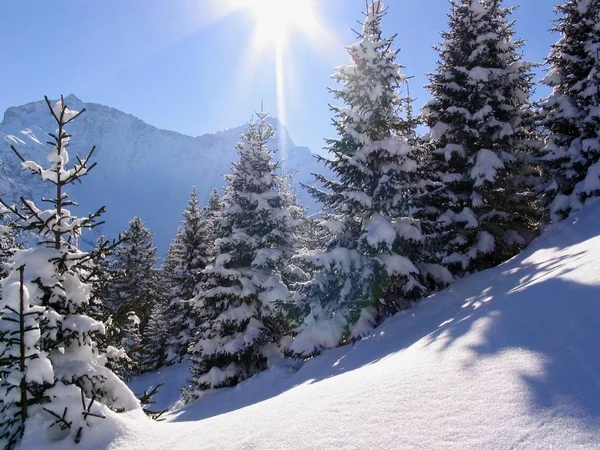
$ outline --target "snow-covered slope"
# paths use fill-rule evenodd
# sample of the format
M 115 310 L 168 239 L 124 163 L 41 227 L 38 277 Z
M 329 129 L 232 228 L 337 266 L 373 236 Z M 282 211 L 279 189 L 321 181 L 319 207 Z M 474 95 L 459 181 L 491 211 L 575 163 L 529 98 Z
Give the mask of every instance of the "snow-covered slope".
M 147 449 L 426 449 L 594 449 L 600 445 L 600 205 L 597 201 L 579 214 L 544 234 L 527 251 L 500 267 L 461 280 L 447 290 L 422 302 L 417 308 L 388 320 L 373 336 L 355 345 L 333 350 L 298 367 L 287 365 L 275 367 L 233 388 L 210 394 L 185 408 L 172 411 L 168 422 L 155 423 L 135 415 L 108 418 L 87 442 L 86 448 Z M 136 380 L 137 389 L 145 383 L 174 379 L 161 401 L 164 406 L 174 402 L 184 366 L 168 369 L 154 377 Z
M 202 201 L 207 201 L 212 188 L 224 186 L 223 174 L 229 173 L 232 161 L 237 159 L 235 144 L 246 127 L 235 128 L 217 133 L 194 137 L 155 128 L 132 116 L 107 106 L 83 102 L 73 95 L 65 98 L 69 108 L 79 110 L 85 107 L 88 111 L 69 126 L 68 130 L 73 136 L 71 143 L 72 154 L 85 155 L 94 144 L 97 148 L 94 160 L 99 163 L 92 173 L 75 188 L 73 198 L 81 204 L 80 212 L 88 214 L 103 205 L 107 205 L 106 223 L 102 232 L 114 238 L 135 215 L 140 215 L 155 234 L 160 250 L 164 251 L 174 235 L 193 185 L 197 186 Z M 20 162 L 8 147 L 11 143 L 28 158 L 44 158 L 48 150 L 42 147 L 47 140 L 47 132 L 54 132 L 54 127 L 45 102 L 41 101 L 7 109 L 0 127 L 0 193 L 12 197 L 19 195 L 33 196 L 36 201 L 44 194 L 42 186 L 33 183 L 33 176 L 21 170 Z M 284 126 L 275 119 L 271 119 L 278 131 L 278 136 L 272 147 L 280 149 L 276 155 L 285 160 L 284 168 L 287 173 L 297 172 L 296 183 L 313 183 L 311 173 L 326 170 L 315 159 L 308 148 L 295 146 Z M 298 187 L 300 198 L 314 208 L 310 197 Z

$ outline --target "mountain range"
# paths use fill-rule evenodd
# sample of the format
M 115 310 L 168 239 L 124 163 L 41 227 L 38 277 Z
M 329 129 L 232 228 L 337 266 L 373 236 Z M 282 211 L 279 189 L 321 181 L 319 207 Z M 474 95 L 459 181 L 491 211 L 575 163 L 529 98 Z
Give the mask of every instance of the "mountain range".
M 72 158 L 76 155 L 85 156 L 92 146 L 97 146 L 93 160 L 98 163 L 94 170 L 72 189 L 71 198 L 79 204 L 74 213 L 81 215 L 95 211 L 102 205 L 106 205 L 105 223 L 94 232 L 114 239 L 125 228 L 133 217 L 140 215 L 154 235 L 159 251 L 163 254 L 174 236 L 193 186 L 197 188 L 200 200 L 206 202 L 214 186 L 222 192 L 225 182 L 222 176 L 231 171 L 231 162 L 238 158 L 235 146 L 247 126 L 243 126 L 194 137 L 154 127 L 131 115 L 104 105 L 84 102 L 72 94 L 64 98 L 69 109 L 80 110 L 85 108 L 86 112 L 68 126 L 67 130 L 72 136 L 69 149 Z M 14 201 L 21 195 L 38 203 L 41 197 L 51 195 L 50 186 L 23 170 L 20 162 L 10 149 L 12 143 L 24 157 L 43 164 L 46 160 L 48 132 L 54 132 L 56 127 L 44 100 L 6 109 L 0 129 L 0 194 L 9 201 Z M 284 125 L 275 118 L 267 118 L 277 131 L 276 139 L 269 145 L 274 149 L 285 173 L 295 173 L 294 182 L 300 200 L 312 211 L 317 210 L 313 200 L 299 184 L 313 184 L 312 173 L 328 173 L 327 169 L 317 160 L 308 148 L 295 145 Z M 83 239 L 88 244 L 96 240 L 89 232 Z

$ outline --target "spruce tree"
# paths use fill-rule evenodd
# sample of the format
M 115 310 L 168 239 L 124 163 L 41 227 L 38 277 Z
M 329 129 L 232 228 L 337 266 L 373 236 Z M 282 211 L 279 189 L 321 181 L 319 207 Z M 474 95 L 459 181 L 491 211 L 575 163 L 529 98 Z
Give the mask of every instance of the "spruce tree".
M 157 259 L 156 254 L 157 250 L 153 243 L 153 234 L 146 227 L 141 218 L 138 216 L 129 222 L 129 228 L 122 233 L 122 243 L 115 252 L 112 268 L 114 277 L 110 290 L 110 304 L 115 320 L 123 320 L 133 311 L 140 321 L 140 329 L 144 329 L 149 319 L 151 311 L 159 295 L 160 288 L 158 271 L 156 267 Z
M 266 113 L 259 113 L 259 120 L 251 124 L 236 147 L 240 158 L 239 162 L 233 162 L 233 172 L 225 177 L 228 183 L 223 200 L 224 206 L 218 226 L 217 253 L 214 263 L 205 269 L 201 292 L 195 299 L 201 320 L 193 344 L 190 348 L 193 378 L 185 393 L 186 400 L 194 399 L 200 390 L 231 386 L 266 368 L 270 360 L 281 354 L 278 343 L 285 330 L 278 313 L 278 304 L 288 300 L 290 294 L 282 279 L 281 272 L 288 253 L 289 232 L 289 216 L 278 188 L 280 179 L 276 174 L 277 166 L 267 145 L 274 136 L 274 128 L 265 122 Z
M 224 205 L 216 188 L 212 191 L 207 205 L 204 211 L 204 215 L 206 222 L 207 241 L 209 245 L 208 249 L 208 253 L 210 256 L 210 262 L 215 257 L 217 248 L 216 244 L 216 240 L 218 236 L 218 228 Z
M 88 268 L 89 272 L 88 281 L 91 285 L 90 298 L 90 315 L 104 324 L 105 333 L 97 338 L 98 348 L 106 354 L 107 361 L 106 366 L 121 378 L 126 378 L 133 367 L 133 362 L 124 349 L 121 337 L 121 330 L 113 319 L 112 311 L 108 306 L 107 297 L 110 291 L 110 287 L 113 281 L 113 273 L 112 269 L 113 261 L 111 257 L 116 247 L 120 242 L 110 242 L 104 236 L 100 236 L 92 253 L 93 257 L 89 262 Z
M 29 405 L 41 402 L 45 391 L 54 384 L 54 374 L 52 365 L 45 352 L 41 350 L 40 337 L 40 323 L 43 319 L 44 307 L 31 305 L 29 292 L 24 281 L 25 266 L 21 266 L 14 272 L 14 276 L 10 277 L 2 283 L 3 297 L 0 303 L 0 441 L 6 449 L 14 448 L 24 433 L 26 421 L 31 414 Z
M 81 440 L 84 429 L 103 416 L 103 409 L 107 406 L 116 410 L 133 409 L 140 406 L 132 393 L 105 365 L 106 356 L 98 347 L 97 338 L 105 332 L 105 325 L 91 316 L 89 273 L 89 262 L 95 254 L 82 252 L 75 243 L 84 229 L 94 227 L 104 208 L 87 217 L 75 217 L 67 208 L 73 204 L 64 189 L 83 178 L 94 166 L 90 161 L 94 149 L 83 159 L 79 158 L 70 168 L 68 147 L 71 137 L 64 128 L 82 113 L 68 109 L 62 98 L 54 105 L 46 98 L 48 109 L 58 128 L 55 133 L 50 133 L 49 167 L 45 168 L 33 161 L 26 160 L 13 148 L 25 168 L 53 186 L 55 196 L 43 200 L 51 204 L 48 209 L 39 209 L 33 201 L 21 198 L 20 204 L 11 206 L 0 200 L 5 209 L 11 213 L 22 230 L 36 231 L 42 240 L 39 246 L 16 251 L 9 267 L 9 275 L 3 282 L 5 294 L 0 305 L 0 351 L 3 367 L 7 362 L 10 375 L 2 375 L 3 426 L 2 443 L 10 449 L 30 422 L 32 427 L 57 425 L 48 429 L 49 439 L 54 441 L 71 436 L 76 443 Z M 15 407 L 21 411 L 20 418 L 13 422 Z
M 142 373 L 155 371 L 166 363 L 167 351 L 167 342 L 169 330 L 171 323 L 168 322 L 166 298 L 156 300 L 151 310 L 148 321 L 141 335 L 141 340 L 137 345 L 133 342 L 132 347 L 138 347 L 138 352 L 136 355 L 138 366 L 138 372 Z
M 542 123 L 547 132 L 543 154 L 544 164 L 553 179 L 552 189 L 558 194 L 551 207 L 553 219 L 560 219 L 566 217 L 570 211 L 580 208 L 587 198 L 600 195 L 600 108 L 600 0 L 569 0 L 555 8 L 559 16 L 553 31 L 561 34 L 560 39 L 553 46 L 546 62 L 550 65 L 549 73 L 542 82 L 552 88 L 552 93 L 542 104 Z
M 406 80 L 397 61 L 398 50 L 393 48 L 394 38 L 382 38 L 382 21 L 387 11 L 381 1 L 371 1 L 368 6 L 359 42 L 347 48 L 352 64 L 339 67 L 333 77 L 342 87 L 330 91 L 344 106 L 332 106 L 338 137 L 327 141 L 331 159 L 319 158 L 337 175 L 337 179 L 329 179 L 321 175 L 315 176 L 322 187 L 308 187 L 309 192 L 323 205 L 323 224 L 330 231 L 321 249 L 304 253 L 297 260 L 313 273 L 312 280 L 304 284 L 302 291 L 309 314 L 290 347 L 291 353 L 301 356 L 308 356 L 337 345 L 343 340 L 363 337 L 384 317 L 423 295 L 425 289 L 419 280 L 419 272 L 411 260 L 421 246 L 422 237 L 419 224 L 410 218 L 413 199 L 418 198 L 420 175 L 415 149 L 411 144 L 413 122 L 402 115 L 400 88 Z
M 155 341 L 146 334 L 146 329 L 150 321 L 152 311 L 157 303 L 163 301 L 164 296 L 161 289 L 161 279 L 159 271 L 156 267 L 156 248 L 153 244 L 153 236 L 140 217 L 135 217 L 129 224 L 128 229 L 122 233 L 122 242 L 116 250 L 112 263 L 113 280 L 109 288 L 110 307 L 113 320 L 120 331 L 120 338 L 122 346 L 127 354 L 137 365 L 137 372 L 143 372 L 162 363 L 164 352 L 155 352 L 153 345 Z M 157 341 L 164 342 L 163 337 L 156 337 Z M 144 343 L 149 343 L 148 349 L 144 347 Z M 130 377 L 133 373 L 128 373 L 125 377 Z
M 198 201 L 196 189 L 194 188 L 190 196 L 189 202 L 183 214 L 183 220 L 179 228 L 175 239 L 168 252 L 168 274 L 170 286 L 170 297 L 165 315 L 168 331 L 166 363 L 173 363 L 180 362 L 187 353 L 187 349 L 194 331 L 197 326 L 195 312 L 190 302 L 197 293 L 202 272 L 207 265 L 210 257 L 210 249 L 214 246 L 208 228 L 208 223 L 203 216 L 204 212 Z
M 18 225 L 14 224 L 10 219 L 10 211 L 0 207 L 0 209 L 4 209 L 4 211 L 0 211 L 0 280 L 2 280 L 8 276 L 8 268 L 13 256 L 19 245 L 17 242 L 17 235 L 19 234 Z
M 422 110 L 422 120 L 431 128 L 426 146 L 428 153 L 428 168 L 440 185 L 431 190 L 425 201 L 427 208 L 420 213 L 423 219 L 444 225 L 436 250 L 445 263 L 458 273 L 489 268 L 511 257 L 521 249 L 536 235 L 540 213 L 535 188 L 540 182 L 540 172 L 535 161 L 540 144 L 536 137 L 534 116 L 529 103 L 532 86 L 532 64 L 522 60 L 521 49 L 523 41 L 514 39 L 513 23 L 508 19 L 515 8 L 503 7 L 501 0 L 452 0 L 448 31 L 442 32 L 443 44 L 436 48 L 440 58 L 436 72 L 430 75 L 429 89 L 433 98 Z

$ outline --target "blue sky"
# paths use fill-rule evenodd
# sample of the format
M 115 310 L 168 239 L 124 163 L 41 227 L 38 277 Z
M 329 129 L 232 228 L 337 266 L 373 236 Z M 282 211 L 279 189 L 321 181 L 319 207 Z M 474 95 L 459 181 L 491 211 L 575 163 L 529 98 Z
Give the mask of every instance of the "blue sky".
M 215 19 L 209 11 L 209 0 L 54 0 L 0 1 L 0 55 L 2 62 L 0 81 L 0 109 L 42 99 L 44 94 L 54 97 L 74 93 L 83 100 L 109 105 L 134 115 L 155 126 L 197 136 L 246 123 L 263 98 L 267 110 L 275 111 L 277 105 L 273 51 L 269 47 L 252 58 L 253 71 L 248 63 L 248 45 L 256 22 L 251 15 L 242 12 Z M 299 33 L 293 34 L 285 55 L 285 75 L 286 124 L 294 141 L 317 152 L 323 145 L 323 138 L 333 135 L 328 104 L 333 101 L 326 88 L 334 85 L 330 77 L 335 66 L 349 61 L 343 47 L 356 40 L 351 28 L 357 28 L 365 0 L 317 0 L 322 19 L 337 40 L 310 42 Z M 435 69 L 437 55 L 430 47 L 440 41 L 439 34 L 447 25 L 448 2 L 444 0 L 388 0 L 389 13 L 384 23 L 385 35 L 398 34 L 395 46 L 401 48 L 399 59 L 407 75 L 416 77 L 411 82 L 411 93 L 419 107 L 429 98 L 422 86 L 427 82 L 426 73 Z M 552 25 L 554 0 L 505 0 L 507 5 L 521 5 L 515 14 L 517 37 L 527 40 L 524 52 L 526 59 L 542 62 L 556 36 L 548 32 Z M 540 87 L 536 95 L 544 95 L 546 91 Z

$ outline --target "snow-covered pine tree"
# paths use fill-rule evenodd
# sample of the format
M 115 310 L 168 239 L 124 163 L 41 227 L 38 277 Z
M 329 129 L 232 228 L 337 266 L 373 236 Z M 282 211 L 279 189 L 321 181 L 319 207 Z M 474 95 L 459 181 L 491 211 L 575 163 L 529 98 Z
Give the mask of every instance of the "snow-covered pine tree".
M 10 211 L 6 210 L 4 211 L 0 211 L 0 280 L 4 279 L 8 274 L 8 266 L 17 247 L 16 236 L 18 233 L 18 227 L 10 221 Z M 1 289 L 0 291 L 0 297 L 1 295 Z
M 166 363 L 170 364 L 180 362 L 186 354 L 192 336 L 197 326 L 195 312 L 190 302 L 198 293 L 198 285 L 201 279 L 202 272 L 208 264 L 211 249 L 214 245 L 208 229 L 208 223 L 203 216 L 204 211 L 198 200 L 195 187 L 190 196 L 189 202 L 183 214 L 183 221 L 178 229 L 176 237 L 168 252 L 168 262 L 165 266 L 170 285 L 170 297 L 165 315 L 168 330 L 167 332 Z M 216 201 L 211 196 L 211 201 Z
M 398 92 L 406 79 L 397 60 L 398 50 L 393 49 L 394 38 L 383 38 L 381 24 L 387 10 L 381 1 L 369 1 L 359 42 L 347 48 L 352 64 L 338 67 L 333 77 L 342 87 L 330 91 L 344 106 L 333 106 L 334 121 L 339 137 L 327 141 L 331 159 L 320 158 L 338 177 L 332 180 L 320 175 L 315 176 L 322 187 L 307 187 L 310 193 L 323 205 L 323 223 L 331 231 L 321 250 L 302 253 L 296 260 L 315 275 L 302 288 L 305 303 L 310 312 L 290 347 L 291 353 L 300 356 L 308 356 L 338 345 L 342 340 L 360 338 L 369 332 L 383 316 L 396 311 L 408 302 L 423 296 L 424 288 L 419 281 L 419 272 L 411 260 L 418 252 L 422 238 L 419 225 L 409 217 L 413 200 L 417 197 L 419 176 L 415 150 L 411 144 L 413 122 L 402 116 L 402 100 Z
M 209 255 L 211 256 L 210 263 L 214 259 L 217 249 L 215 242 L 218 236 L 219 221 L 223 211 L 224 205 L 222 200 L 219 195 L 218 190 L 214 188 L 209 199 L 209 201 L 204 211 L 204 215 L 206 223 L 207 240 L 210 244 L 208 249 Z
M 26 422 L 30 414 L 30 405 L 42 404 L 44 391 L 54 384 L 54 374 L 51 362 L 40 348 L 40 325 L 45 309 L 41 306 L 31 306 L 28 290 L 24 283 L 25 266 L 21 266 L 15 271 L 15 275 L 2 283 L 4 296 L 0 302 L 0 443 L 4 444 L 4 449 L 13 449 L 23 436 Z
M 113 278 L 109 296 L 114 317 L 119 320 L 128 316 L 133 311 L 140 321 L 140 328 L 144 328 L 149 319 L 152 308 L 160 294 L 159 277 L 156 267 L 157 259 L 156 254 L 157 250 L 153 243 L 153 234 L 148 230 L 140 217 L 137 216 L 129 222 L 129 228 L 122 233 L 122 242 L 115 252 L 112 266 Z
M 171 325 L 166 319 L 167 304 L 168 298 L 157 299 L 150 312 L 148 321 L 141 335 L 141 339 L 137 346 L 138 351 L 135 355 L 138 364 L 137 367 L 139 373 L 151 372 L 156 370 L 166 363 L 168 331 Z
M 562 37 L 553 45 L 547 61 L 550 66 L 549 73 L 542 82 L 553 89 L 551 94 L 542 104 L 542 124 L 547 130 L 543 158 L 545 167 L 553 179 L 552 189 L 558 194 L 551 207 L 553 220 L 565 218 L 571 210 L 579 209 L 588 197 L 600 195 L 600 0 L 569 0 L 555 8 L 559 16 L 553 31 L 560 33 Z
M 310 232 L 310 220 L 307 214 L 308 208 L 302 204 L 295 190 L 293 183 L 294 174 L 280 177 L 282 183 L 279 189 L 290 217 L 290 227 L 293 237 L 290 247 L 297 249 L 302 247 L 309 248 Z
M 89 272 L 88 281 L 91 285 L 90 298 L 90 316 L 104 323 L 105 333 L 97 338 L 97 345 L 100 351 L 105 352 L 107 360 L 106 366 L 121 378 L 126 378 L 133 368 L 133 362 L 122 347 L 121 331 L 113 320 L 112 313 L 105 300 L 112 282 L 112 258 L 110 258 L 120 241 L 108 241 L 104 236 L 100 236 L 92 253 L 93 257 L 89 262 Z
M 27 400 L 27 420 L 24 427 L 46 429 L 49 423 L 58 425 L 47 429 L 53 442 L 70 435 L 77 443 L 82 439 L 83 430 L 103 415 L 103 411 L 107 406 L 115 410 L 125 410 L 137 408 L 139 404 L 129 389 L 105 366 L 106 356 L 98 349 L 96 338 L 104 332 L 104 325 L 87 314 L 90 308 L 89 262 L 94 256 L 90 253 L 84 253 L 76 245 L 77 239 L 85 228 L 93 228 L 104 207 L 89 216 L 80 218 L 73 216 L 67 208 L 72 204 L 64 189 L 84 176 L 95 166 L 89 162 L 94 150 L 68 168 L 69 158 L 68 147 L 71 137 L 64 128 L 82 113 L 68 109 L 62 98 L 54 105 L 46 98 L 49 111 L 58 126 L 57 132 L 50 134 L 49 167 L 45 168 L 33 161 L 26 160 L 13 148 L 25 168 L 54 186 L 54 198 L 43 199 L 52 206 L 45 210 L 38 208 L 33 201 L 21 198 L 20 204 L 11 206 L 0 200 L 1 204 L 12 214 L 20 227 L 25 230 L 35 230 L 44 241 L 38 247 L 15 251 L 8 276 L 3 282 L 6 293 L 0 306 L 3 326 L 15 319 L 19 321 L 19 336 L 14 336 L 14 329 L 4 333 L 3 354 L 10 357 L 21 355 L 18 371 L 11 376 L 3 377 L 3 387 L 8 391 L 7 384 L 19 386 L 35 383 L 37 393 Z M 24 409 L 22 398 L 11 393 L 3 397 L 3 410 L 11 409 L 11 404 Z M 32 358 L 23 364 L 22 357 L 31 354 Z M 16 434 L 8 433 L 2 439 L 12 439 Z M 20 348 L 17 354 L 13 351 L 17 341 Z M 2 440 L 7 447 L 10 441 Z
M 430 128 L 427 149 L 429 153 L 429 169 L 443 185 L 432 190 L 426 200 L 425 220 L 437 221 L 445 226 L 437 252 L 455 272 L 481 270 L 498 264 L 522 249 L 537 233 L 540 211 L 534 188 L 539 182 L 540 173 L 535 161 L 540 145 L 536 135 L 534 115 L 529 102 L 533 75 L 530 69 L 535 65 L 522 60 L 521 49 L 523 41 L 514 39 L 513 23 L 508 19 L 515 8 L 502 7 L 502 0 L 452 0 L 449 18 L 449 30 L 442 33 L 443 43 L 437 48 L 440 58 L 436 72 L 430 75 L 429 89 L 434 97 L 423 109 L 421 118 Z
M 299 266 L 295 260 L 295 256 L 299 253 L 308 251 L 316 248 L 318 239 L 318 232 L 325 230 L 317 222 L 306 215 L 308 208 L 302 205 L 293 185 L 294 173 L 281 176 L 279 190 L 283 200 L 285 208 L 289 215 L 289 228 L 290 234 L 289 249 L 282 273 L 284 282 L 290 291 L 300 294 L 297 290 L 310 279 L 309 274 Z M 303 310 L 303 304 L 292 297 L 289 302 L 281 303 L 281 311 L 290 328 L 290 335 L 294 335 L 294 329 L 300 325 L 306 315 Z
M 259 113 L 259 120 L 250 124 L 236 148 L 240 157 L 239 162 L 233 162 L 233 172 L 225 177 L 228 183 L 223 199 L 224 207 L 218 228 L 218 253 L 213 264 L 205 269 L 202 290 L 195 300 L 201 315 L 197 333 L 190 348 L 193 378 L 185 393 L 186 400 L 194 399 L 200 390 L 230 386 L 266 368 L 272 359 L 281 355 L 279 341 L 285 330 L 277 311 L 279 302 L 287 301 L 290 295 L 281 275 L 288 251 L 290 239 L 289 215 L 279 190 L 279 178 L 276 174 L 277 166 L 267 145 L 274 136 L 274 128 L 265 122 L 266 113 Z
M 153 236 L 140 217 L 135 217 L 129 224 L 129 228 L 122 233 L 122 242 L 116 250 L 112 264 L 113 280 L 109 288 L 110 306 L 114 323 L 121 331 L 121 338 L 124 350 L 138 364 L 138 371 L 144 371 L 146 367 L 160 365 L 163 359 L 163 353 L 157 352 L 151 353 L 151 348 L 145 349 L 143 343 L 164 342 L 163 338 L 158 336 L 154 339 L 150 340 L 145 332 L 153 309 L 156 303 L 164 300 L 164 295 L 162 291 L 160 274 L 157 268 L 156 248 L 153 244 Z M 142 340 L 143 335 L 146 339 Z

